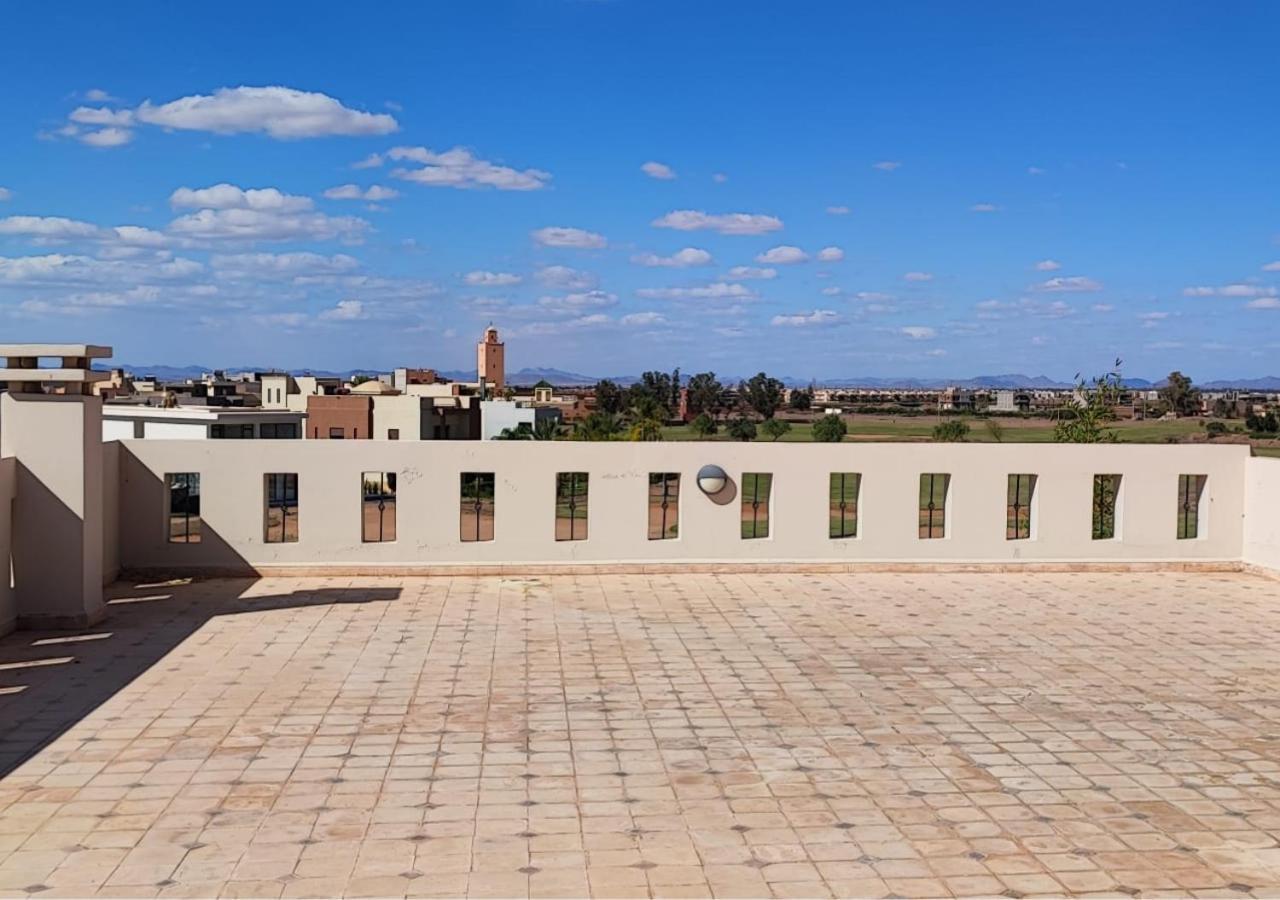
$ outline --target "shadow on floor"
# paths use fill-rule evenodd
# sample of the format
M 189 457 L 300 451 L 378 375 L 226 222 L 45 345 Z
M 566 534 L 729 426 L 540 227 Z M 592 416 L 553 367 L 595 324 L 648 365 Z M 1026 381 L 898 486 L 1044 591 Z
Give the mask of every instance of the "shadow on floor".
M 18 631 L 0 639 L 0 778 L 3 778 L 144 673 L 214 617 L 313 606 L 394 601 L 401 596 L 401 588 L 358 587 L 301 589 L 289 593 L 257 596 L 249 590 L 256 582 L 253 578 L 198 581 L 199 590 L 186 590 L 189 580 L 152 584 L 118 583 L 108 590 L 108 616 L 100 625 L 77 631 Z

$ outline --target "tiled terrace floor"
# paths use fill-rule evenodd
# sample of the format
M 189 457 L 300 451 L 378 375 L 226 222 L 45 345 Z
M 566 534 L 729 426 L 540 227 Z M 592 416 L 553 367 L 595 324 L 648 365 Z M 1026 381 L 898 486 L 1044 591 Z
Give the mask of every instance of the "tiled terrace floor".
M 1280 583 L 1242 575 L 754 575 L 211 581 L 189 585 L 117 587 L 109 621 L 78 640 L 27 632 L 0 639 L 0 802 L 0 895 L 321 897 L 334 895 L 885 896 L 1104 894 L 1280 895 Z

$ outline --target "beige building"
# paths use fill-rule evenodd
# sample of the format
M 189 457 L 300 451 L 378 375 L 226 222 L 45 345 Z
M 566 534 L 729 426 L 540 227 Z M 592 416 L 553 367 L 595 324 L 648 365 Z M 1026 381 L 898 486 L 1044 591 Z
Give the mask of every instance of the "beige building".
M 477 377 L 482 389 L 488 384 L 496 392 L 502 392 L 505 386 L 505 345 L 499 340 L 497 329 L 491 325 L 485 331 L 482 339 L 477 345 Z

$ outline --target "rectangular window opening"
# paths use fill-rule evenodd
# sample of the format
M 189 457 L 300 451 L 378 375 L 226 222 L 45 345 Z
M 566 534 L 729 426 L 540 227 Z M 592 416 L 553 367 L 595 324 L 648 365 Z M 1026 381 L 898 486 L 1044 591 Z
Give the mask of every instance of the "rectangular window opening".
M 290 543 L 298 541 L 298 477 L 296 473 L 269 473 L 264 476 L 264 492 L 265 518 L 264 541 L 268 543 Z
M 1006 540 L 1028 540 L 1032 538 L 1033 506 L 1037 476 L 1033 474 L 1008 474 L 1006 522 Z
M 1118 521 L 1119 499 L 1122 477 L 1118 474 L 1094 474 L 1093 479 L 1092 516 L 1092 540 L 1114 540 L 1118 533 Z
M 1193 540 L 1201 537 L 1202 527 L 1202 502 L 1204 489 L 1207 479 L 1206 475 L 1182 474 L 1178 476 L 1178 503 L 1177 540 Z
M 679 493 L 680 475 L 676 473 L 650 473 L 648 491 L 648 540 L 665 540 L 679 538 Z
M 555 540 L 560 541 L 573 541 L 588 539 L 588 472 L 569 472 L 556 474 Z
M 918 535 L 920 539 L 942 539 L 946 537 L 946 508 L 948 499 L 950 475 L 945 473 L 925 473 L 920 475 L 919 510 L 919 531 Z
M 200 475 L 196 473 L 170 473 L 165 475 L 168 495 L 168 543 L 197 543 L 201 541 L 202 523 L 200 513 Z
M 830 473 L 829 496 L 829 537 L 833 539 L 857 538 L 860 473 Z
M 461 474 L 460 497 L 460 537 L 463 542 L 485 542 L 494 540 L 495 506 L 495 473 L 471 473 L 465 472 Z
M 768 538 L 770 533 L 770 506 L 772 479 L 772 473 L 742 473 L 741 532 L 742 539 L 761 539 Z
M 362 500 L 361 517 L 363 542 L 394 542 L 396 538 L 396 472 L 364 472 L 362 476 Z

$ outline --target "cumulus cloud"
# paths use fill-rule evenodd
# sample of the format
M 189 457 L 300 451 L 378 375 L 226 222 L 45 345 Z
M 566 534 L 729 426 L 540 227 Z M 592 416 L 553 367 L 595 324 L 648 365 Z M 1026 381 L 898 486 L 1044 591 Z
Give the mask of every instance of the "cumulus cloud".
M 573 291 L 586 290 L 595 287 L 598 281 L 594 274 L 562 265 L 553 265 L 541 268 L 536 271 L 534 277 L 540 283 L 551 288 Z
M 1035 286 L 1036 290 L 1047 292 L 1095 292 L 1103 289 L 1103 284 L 1093 279 L 1082 276 L 1060 276 L 1051 278 Z
M 1194 297 L 1206 297 L 1217 296 L 1231 298 L 1251 298 L 1269 296 L 1277 296 L 1277 289 L 1273 287 L 1241 283 L 1234 283 L 1216 287 L 1207 286 L 1191 287 L 1186 288 L 1183 292 L 1185 296 Z
M 905 326 L 900 329 L 901 334 L 913 340 L 929 340 L 936 337 L 937 333 L 934 328 L 925 326 Z
M 728 235 L 752 235 L 763 234 L 781 229 L 783 225 L 781 220 L 771 215 L 740 213 L 714 214 L 693 210 L 677 210 L 668 213 L 652 222 L 653 227 L 668 228 L 683 231 L 709 230 Z
M 273 138 L 284 140 L 333 136 L 362 136 L 390 134 L 398 129 L 398 122 L 389 114 L 373 114 L 349 108 L 336 99 L 322 93 L 308 92 L 280 86 L 252 87 L 220 88 L 210 95 L 191 95 L 160 105 L 145 102 L 133 112 L 137 121 L 168 129 L 202 131 L 220 134 L 263 133 Z
M 903 280 L 910 282 L 927 282 L 932 281 L 934 277 L 932 273 L 920 271 L 913 271 L 903 274 Z
M 516 285 L 522 281 L 521 276 L 513 273 L 483 271 L 479 270 L 466 273 L 463 280 L 467 285 L 485 287 L 499 287 Z
M 845 256 L 843 249 L 836 246 L 828 246 L 819 251 L 816 258 L 820 261 L 825 262 L 835 262 L 843 260 Z
M 1115 310 L 1115 306 L 1108 304 L 1093 304 L 1090 308 L 1092 312 L 1103 313 L 1109 313 Z
M 886 160 L 873 163 L 871 168 L 886 172 L 891 172 L 901 167 L 902 163 L 899 161 Z
M 180 187 L 171 194 L 168 202 L 175 208 L 216 209 L 244 209 L 274 212 L 295 212 L 309 210 L 314 206 L 312 200 L 307 197 L 285 194 L 276 188 L 246 189 L 227 183 L 221 183 L 205 188 L 195 189 Z
M 640 168 L 643 173 L 652 178 L 660 180 L 671 180 L 677 177 L 675 171 L 667 165 L 654 161 L 647 161 Z
M 0 202 L 4 202 L 12 199 L 13 193 L 10 189 L 0 186 Z
M 1045 259 L 1036 262 L 1034 268 L 1038 271 L 1054 271 L 1060 269 L 1061 265 L 1058 261 L 1051 259 Z
M 364 304 L 359 299 L 340 300 L 336 306 L 320 313 L 319 318 L 323 320 L 336 321 L 349 321 L 365 318 Z
M 167 228 L 173 234 L 189 241 L 272 241 L 341 239 L 350 242 L 359 241 L 368 227 L 368 221 L 353 217 L 333 217 L 314 212 L 282 212 L 252 208 L 205 208 L 173 220 Z
M 564 314 L 579 314 L 590 309 L 607 308 L 617 304 L 617 295 L 598 289 L 587 291 L 570 293 L 560 296 L 544 296 L 538 300 L 538 307 L 551 313 Z
M 666 324 L 667 319 L 658 312 L 641 312 L 624 315 L 620 320 L 622 325 L 630 327 L 640 327 Z
M 101 231 L 98 226 L 85 222 L 62 217 L 22 215 L 24 216 L 11 216 L 0 220 L 0 235 L 20 235 L 46 241 L 58 241 L 98 237 Z
M 768 265 L 785 265 L 802 263 L 808 260 L 808 254 L 798 247 L 787 245 L 780 245 L 758 254 L 755 258 L 756 262 Z
M 209 264 L 219 278 L 252 278 L 256 279 L 289 278 L 351 272 L 359 267 L 359 261 L 353 257 L 343 254 L 327 256 L 311 252 L 275 253 L 258 253 L 230 254 L 215 254 L 210 257 Z
M 848 215 L 851 211 L 850 207 L 843 205 L 832 205 L 826 207 L 826 212 L 830 215 L 834 215 L 839 216 Z
M 1252 309 L 1265 309 L 1269 310 L 1276 309 L 1280 309 L 1280 299 L 1273 297 L 1265 297 L 1252 300 L 1245 307 Z
M 828 325 L 838 322 L 841 318 L 834 310 L 816 309 L 809 313 L 786 314 L 775 315 L 771 320 L 771 325 L 776 326 L 802 327 Z
M 1263 271 L 1272 272 L 1280 272 L 1280 260 L 1263 265 L 1262 268 Z M 3 189 L 0 189 L 0 199 L 8 199 L 4 195 Z
M 325 190 L 323 196 L 328 199 L 343 200 L 362 200 L 372 202 L 376 202 L 394 199 L 399 197 L 399 191 L 376 184 L 364 189 L 354 184 L 346 184 Z
M 713 264 L 713 257 L 708 251 L 698 248 L 686 247 L 666 257 L 651 253 L 639 254 L 631 257 L 631 262 L 648 267 L 660 267 L 683 268 Z
M 997 205 L 990 203 L 983 202 L 974 204 L 970 207 L 970 211 L 980 213 L 991 213 L 996 212 L 1000 209 Z
M 772 268 L 764 268 L 748 266 L 735 266 L 729 270 L 727 277 L 734 280 L 771 280 L 777 277 L 777 270 Z
M 676 288 L 649 288 L 636 290 L 637 296 L 652 299 L 678 300 L 685 299 L 753 299 L 756 295 L 751 290 L 738 283 L 717 282 L 705 286 Z
M 1137 317 L 1143 324 L 1143 328 L 1155 328 L 1161 322 L 1170 317 L 1168 312 L 1159 311 L 1157 312 L 1150 312 L 1141 314 Z
M 545 188 L 551 177 L 550 173 L 536 169 L 519 170 L 478 158 L 467 148 L 457 147 L 441 153 L 422 146 L 416 147 L 396 147 L 387 152 L 388 158 L 397 161 L 409 161 L 421 164 L 420 168 L 399 168 L 392 171 L 393 177 L 432 187 L 446 187 L 458 189 L 490 188 L 509 191 L 530 191 Z
M 531 236 L 535 242 L 544 246 L 584 249 L 600 249 L 607 246 L 607 240 L 603 235 L 578 228 L 553 226 L 541 228 L 532 232 Z

